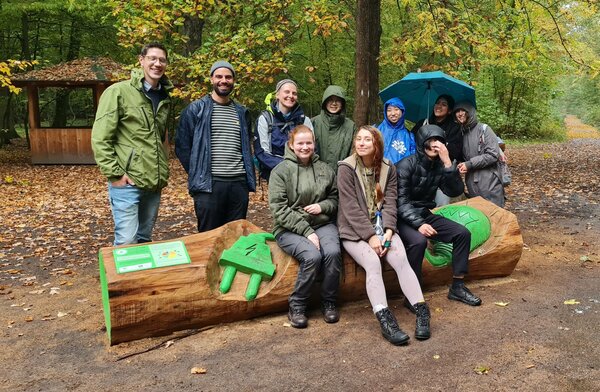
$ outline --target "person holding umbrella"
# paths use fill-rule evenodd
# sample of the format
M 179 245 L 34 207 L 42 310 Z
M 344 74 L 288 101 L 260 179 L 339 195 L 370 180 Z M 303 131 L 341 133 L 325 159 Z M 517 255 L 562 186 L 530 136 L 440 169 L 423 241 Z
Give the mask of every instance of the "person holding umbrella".
M 414 135 L 406 129 L 404 120 L 405 108 L 403 102 L 398 98 L 394 97 L 385 102 L 384 108 L 384 119 L 377 128 L 381 131 L 384 141 L 384 157 L 395 164 L 405 157 L 415 154 L 416 150 Z
M 453 112 L 455 102 L 451 95 L 445 94 L 440 94 L 436 100 L 431 115 L 427 118 L 419 120 L 412 129 L 411 131 L 414 135 L 423 125 L 429 124 L 433 124 L 438 126 L 444 130 L 447 143 L 447 148 L 449 152 L 451 160 L 457 160 L 457 162 L 462 162 L 462 135 L 459 124 L 454 121 Z
M 465 179 L 469 197 L 480 196 L 503 208 L 505 200 L 504 188 L 501 182 L 497 168 L 501 153 L 497 137 L 491 128 L 485 124 L 478 122 L 476 110 L 469 102 L 460 102 L 455 109 L 456 121 L 460 124 L 463 136 L 463 151 L 464 161 L 458 165 L 458 169 L 461 174 L 465 174 Z
M 462 162 L 462 150 L 463 138 L 459 124 L 455 122 L 452 112 L 454 107 L 454 100 L 449 94 L 442 94 L 436 100 L 430 117 L 421 120 L 417 122 L 411 131 L 414 135 L 423 125 L 430 124 L 434 124 L 443 129 L 447 143 L 446 147 L 449 153 L 450 159 L 458 162 Z M 435 200 L 437 206 L 442 206 L 450 203 L 450 198 L 438 189 Z

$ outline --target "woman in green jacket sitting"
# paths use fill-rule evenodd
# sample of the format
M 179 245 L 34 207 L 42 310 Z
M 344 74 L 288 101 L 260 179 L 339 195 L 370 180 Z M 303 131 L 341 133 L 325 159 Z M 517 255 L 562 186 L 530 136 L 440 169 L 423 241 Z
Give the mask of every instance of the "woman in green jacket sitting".
M 341 255 L 338 231 L 334 223 L 337 212 L 338 196 L 334 171 L 314 153 L 315 143 L 313 132 L 306 125 L 299 125 L 290 133 L 284 154 L 284 160 L 271 171 L 269 186 L 269 205 L 274 221 L 274 234 L 278 245 L 300 263 L 298 274 L 294 290 L 289 298 L 289 310 L 288 317 L 292 326 L 296 328 L 305 328 L 308 323 L 306 310 L 312 287 L 319 273 L 324 274 L 321 288 L 322 310 L 326 323 L 336 323 L 339 319 L 339 314 L 336 308 L 336 303 L 341 267 Z

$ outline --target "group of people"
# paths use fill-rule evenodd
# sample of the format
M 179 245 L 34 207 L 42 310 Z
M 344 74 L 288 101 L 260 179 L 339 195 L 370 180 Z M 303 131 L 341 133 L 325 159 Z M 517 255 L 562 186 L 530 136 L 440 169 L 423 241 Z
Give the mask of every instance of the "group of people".
M 274 234 L 278 245 L 299 262 L 298 278 L 289 299 L 288 319 L 293 327 L 304 328 L 308 325 L 307 308 L 314 283 L 322 276 L 320 291 L 323 317 L 328 324 L 338 322 L 337 295 L 341 271 L 342 248 L 365 270 L 367 295 L 384 337 L 395 345 L 407 344 L 410 336 L 401 330 L 394 315 L 388 306 L 382 272 L 382 259 L 394 269 L 405 297 L 405 306 L 416 314 L 415 338 L 430 338 L 430 313 L 421 289 L 421 267 L 428 239 L 452 243 L 453 281 L 447 297 L 476 307 L 482 301 L 463 284 L 468 268 L 470 233 L 463 226 L 431 213 L 437 192 L 446 197 L 460 196 L 464 189 L 461 174 L 465 174 L 469 196 L 481 195 L 502 206 L 504 201 L 503 191 L 498 192 L 492 172 L 500 154 L 493 130 L 478 123 L 474 107 L 468 104 L 455 104 L 450 96 L 439 96 L 430 119 L 423 120 L 409 132 L 404 125 L 405 109 L 400 99 L 394 98 L 384 104 L 384 121 L 376 128 L 367 124 L 358 128 L 346 115 L 346 98 L 340 86 L 329 86 L 323 94 L 321 114 L 311 119 L 306 116 L 298 102 L 298 85 L 291 79 L 280 80 L 275 87 L 275 98 L 257 120 L 254 136 L 249 111 L 231 98 L 236 76 L 234 68 L 228 61 L 216 61 L 210 69 L 212 92 L 188 105 L 181 114 L 175 138 L 175 152 L 188 176 L 188 190 L 194 201 L 199 232 L 210 230 L 234 220 L 246 218 L 250 191 L 256 188 L 255 157 L 258 162 L 260 176 L 268 181 L 269 205 L 274 221 Z M 131 79 L 111 85 L 101 97 L 92 133 L 92 145 L 99 168 L 108 180 L 108 191 L 115 227 L 115 245 L 148 242 L 157 216 L 161 191 L 167 184 L 169 173 L 166 143 L 171 84 L 164 74 L 168 64 L 167 50 L 160 43 L 145 45 L 139 57 L 141 69 L 132 71 Z

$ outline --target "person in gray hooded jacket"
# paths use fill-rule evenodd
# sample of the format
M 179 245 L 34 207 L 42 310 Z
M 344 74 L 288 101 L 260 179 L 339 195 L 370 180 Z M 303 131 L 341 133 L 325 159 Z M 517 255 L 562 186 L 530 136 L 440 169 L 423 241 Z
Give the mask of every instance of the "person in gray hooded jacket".
M 497 136 L 489 126 L 478 121 L 475 108 L 469 103 L 461 102 L 455 106 L 455 117 L 461 128 L 463 135 L 463 153 L 464 161 L 457 166 L 460 173 L 464 174 L 469 197 L 480 196 L 503 208 L 505 200 L 504 190 L 498 170 L 498 163 L 501 154 Z
M 356 125 L 352 120 L 346 117 L 346 98 L 342 87 L 334 85 L 329 85 L 325 91 L 322 98 L 322 108 L 321 113 L 312 119 L 317 146 L 317 149 L 320 159 L 328 164 L 336 172 L 338 163 L 349 156 L 351 152 L 353 137 L 356 131 Z

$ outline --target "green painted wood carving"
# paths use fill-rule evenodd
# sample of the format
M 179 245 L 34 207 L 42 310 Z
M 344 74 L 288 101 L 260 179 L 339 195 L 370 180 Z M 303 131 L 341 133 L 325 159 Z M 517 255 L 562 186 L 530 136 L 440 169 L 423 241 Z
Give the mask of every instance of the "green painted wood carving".
M 440 215 L 446 218 L 463 225 L 470 231 L 471 235 L 470 251 L 472 251 L 484 243 L 491 236 L 491 223 L 487 216 L 482 212 L 470 206 L 458 205 L 447 205 L 435 211 L 435 214 Z M 440 267 L 450 264 L 452 259 L 452 244 L 431 240 L 432 247 L 426 250 L 425 257 L 433 266 Z
M 254 233 L 247 236 L 242 236 L 236 241 L 232 247 L 224 250 L 219 261 L 220 266 L 225 266 L 219 290 L 223 293 L 229 292 L 237 271 L 250 275 L 250 280 L 246 289 L 245 298 L 249 301 L 255 299 L 258 293 L 260 286 L 261 280 L 270 280 L 275 272 L 275 266 L 272 261 L 270 249 L 266 241 L 275 239 L 271 233 Z

